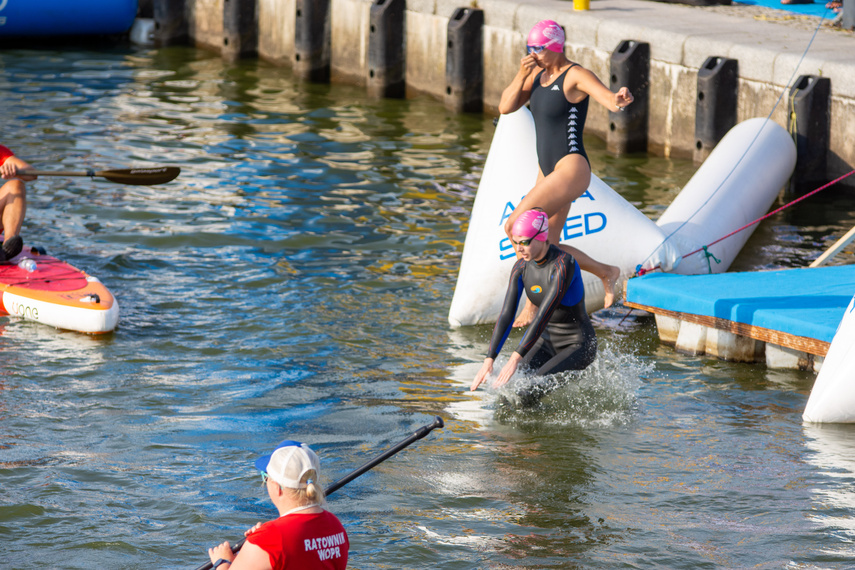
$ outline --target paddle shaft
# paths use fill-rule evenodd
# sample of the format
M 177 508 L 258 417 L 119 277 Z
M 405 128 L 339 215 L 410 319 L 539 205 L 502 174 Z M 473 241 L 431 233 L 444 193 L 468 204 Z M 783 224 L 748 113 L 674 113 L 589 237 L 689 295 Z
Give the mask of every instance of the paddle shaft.
M 439 416 L 435 416 L 434 422 L 418 429 L 414 434 L 352 472 L 344 477 L 328 486 L 325 490 L 325 495 L 328 496 L 351 481 L 416 441 L 423 438 L 434 429 L 444 427 L 443 421 Z M 246 537 L 231 547 L 233 553 L 237 553 L 245 543 Z M 213 562 L 209 561 L 199 567 L 195 570 L 211 570 Z
M 19 174 L 27 176 L 34 176 L 93 177 L 101 177 L 116 183 L 132 185 L 150 185 L 166 183 L 176 178 L 180 173 L 180 167 L 147 167 L 140 168 L 96 171 L 92 169 L 84 171 L 43 171 L 31 169 L 20 170 Z
M 62 177 L 75 176 L 96 176 L 94 171 L 85 172 L 81 171 L 42 171 L 27 169 L 18 172 L 21 174 L 31 176 L 64 176 Z

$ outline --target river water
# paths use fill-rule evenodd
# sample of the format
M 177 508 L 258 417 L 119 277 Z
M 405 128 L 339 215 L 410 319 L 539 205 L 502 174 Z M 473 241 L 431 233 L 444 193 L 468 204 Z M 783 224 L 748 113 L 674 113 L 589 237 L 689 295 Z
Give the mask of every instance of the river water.
M 494 128 L 490 117 L 451 114 L 433 99 L 371 100 L 356 86 L 299 84 L 286 70 L 255 61 L 226 66 L 215 54 L 184 47 L 157 50 L 59 51 L 6 50 L 0 54 L 4 143 L 42 170 L 177 164 L 183 171 L 177 182 L 155 187 L 119 186 L 97 180 L 44 177 L 30 186 L 24 238 L 100 278 L 118 297 L 122 318 L 115 334 L 93 337 L 8 319 L 0 319 L 0 566 L 12 568 L 194 568 L 207 560 L 205 549 L 275 515 L 251 462 L 285 438 L 309 442 L 321 456 L 327 483 L 337 480 L 440 415 L 447 424 L 336 492 L 328 505 L 348 528 L 351 568 L 847 568 L 855 556 L 855 455 L 852 428 L 804 426 L 800 418 L 815 375 L 678 355 L 659 343 L 653 322 L 597 321 L 601 350 L 596 363 L 533 412 L 500 405 L 494 392 L 468 393 L 468 385 L 483 357 L 491 326 L 450 329 L 446 321 L 470 209 Z M 828 191 L 761 224 L 733 269 L 804 266 L 855 222 L 844 194 Z M 695 170 L 690 162 L 652 157 L 612 157 L 599 140 L 588 138 L 594 171 L 651 217 L 664 209 Z

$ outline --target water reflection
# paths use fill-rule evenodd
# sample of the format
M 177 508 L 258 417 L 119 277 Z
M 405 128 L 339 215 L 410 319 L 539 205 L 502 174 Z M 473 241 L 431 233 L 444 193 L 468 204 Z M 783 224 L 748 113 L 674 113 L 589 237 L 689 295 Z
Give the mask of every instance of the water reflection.
M 833 536 L 839 540 L 836 545 L 830 548 L 830 553 L 851 559 L 855 552 L 850 543 L 855 535 L 855 479 L 855 450 L 852 445 L 855 426 L 842 424 L 828 425 L 804 423 L 803 427 L 806 447 L 811 452 L 806 455 L 806 460 L 816 467 L 818 474 L 829 480 L 814 485 L 812 489 L 814 506 L 809 515 L 809 519 L 815 523 L 820 532 Z

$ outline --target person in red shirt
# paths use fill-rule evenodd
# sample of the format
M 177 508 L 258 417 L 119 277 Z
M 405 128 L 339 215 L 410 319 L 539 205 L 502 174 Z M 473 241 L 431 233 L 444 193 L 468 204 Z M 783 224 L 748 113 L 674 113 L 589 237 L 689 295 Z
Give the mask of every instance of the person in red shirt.
M 14 155 L 12 151 L 4 146 L 0 145 L 0 175 L 5 182 L 0 189 L 0 228 L 5 236 L 0 249 L 0 262 L 5 262 L 19 254 L 23 246 L 23 239 L 19 236 L 26 210 L 25 182 L 33 180 L 37 177 L 24 175 L 20 173 L 31 166 Z
M 299 570 L 345 570 L 348 562 L 349 541 L 344 528 L 336 516 L 324 509 L 324 492 L 318 481 L 320 469 L 318 456 L 304 443 L 288 440 L 279 444 L 273 452 L 258 459 L 255 464 L 260 471 L 269 496 L 279 513 L 277 520 L 257 524 L 246 532 L 246 542 L 235 557 L 228 542 L 209 548 L 208 553 L 215 570 Z

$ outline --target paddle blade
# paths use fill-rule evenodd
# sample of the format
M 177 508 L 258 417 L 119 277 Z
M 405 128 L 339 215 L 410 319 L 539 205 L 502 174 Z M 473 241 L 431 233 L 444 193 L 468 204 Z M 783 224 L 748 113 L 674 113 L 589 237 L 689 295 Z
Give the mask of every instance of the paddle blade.
M 96 172 L 95 176 L 103 177 L 112 182 L 129 185 L 153 185 L 166 183 L 172 181 L 180 174 L 180 167 L 154 167 L 152 168 L 141 168 L 110 170 Z

